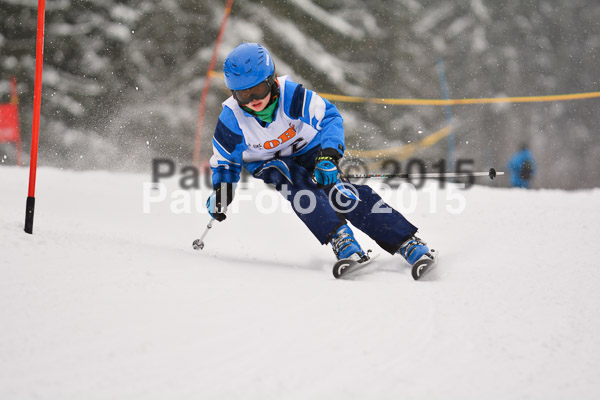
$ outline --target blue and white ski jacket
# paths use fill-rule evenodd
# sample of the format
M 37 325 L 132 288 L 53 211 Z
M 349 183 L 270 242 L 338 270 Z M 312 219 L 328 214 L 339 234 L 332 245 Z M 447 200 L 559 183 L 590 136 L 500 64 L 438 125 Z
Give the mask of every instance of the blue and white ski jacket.
M 223 107 L 213 136 L 213 155 L 210 160 L 210 165 L 213 172 L 212 181 L 214 187 L 223 182 L 234 183 L 239 181 L 242 165 L 252 174 L 267 160 L 279 157 L 300 155 L 319 145 L 323 148 L 334 148 L 343 153 L 345 148 L 344 142 L 343 119 L 335 106 L 312 91 L 305 89 L 302 85 L 289 80 L 287 76 L 278 77 L 280 92 L 279 101 L 273 121 L 268 124 L 243 110 L 232 96 L 222 103 Z

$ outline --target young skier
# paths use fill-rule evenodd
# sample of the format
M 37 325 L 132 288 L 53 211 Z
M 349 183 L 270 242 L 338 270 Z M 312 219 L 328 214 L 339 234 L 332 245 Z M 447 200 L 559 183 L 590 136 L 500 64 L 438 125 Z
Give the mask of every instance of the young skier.
M 233 94 L 224 103 L 213 137 L 213 155 L 210 161 L 214 191 L 206 202 L 210 215 L 218 221 L 224 221 L 227 207 L 234 198 L 234 185 L 239 181 L 242 166 L 254 177 L 273 185 L 290 202 L 295 212 L 321 244 L 331 244 L 337 259 L 350 259 L 361 261 L 368 259 L 355 237 L 347 221 L 376 241 L 378 245 L 391 254 L 399 253 L 412 265 L 424 257 L 434 261 L 437 254 L 415 235 L 417 229 L 398 212 L 389 206 L 368 185 L 351 185 L 340 180 L 338 164 L 345 151 L 343 119 L 335 106 L 315 93 L 292 81 L 287 76 L 277 77 L 274 63 L 268 51 L 258 43 L 243 43 L 230 52 L 224 63 L 225 83 Z

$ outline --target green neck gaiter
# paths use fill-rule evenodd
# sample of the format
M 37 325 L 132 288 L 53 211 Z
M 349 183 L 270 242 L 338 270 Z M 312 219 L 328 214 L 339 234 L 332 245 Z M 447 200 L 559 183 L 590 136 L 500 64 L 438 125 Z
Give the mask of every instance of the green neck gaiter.
M 262 121 L 266 123 L 271 123 L 273 120 L 274 111 L 278 104 L 279 98 L 277 97 L 274 102 L 260 111 L 254 111 L 247 107 L 243 106 L 242 107 L 245 111 L 249 113 L 258 117 Z

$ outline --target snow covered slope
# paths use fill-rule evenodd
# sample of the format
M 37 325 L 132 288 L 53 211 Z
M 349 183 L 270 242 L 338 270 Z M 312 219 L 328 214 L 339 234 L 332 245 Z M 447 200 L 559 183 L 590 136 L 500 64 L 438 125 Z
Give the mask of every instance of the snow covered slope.
M 407 217 L 420 227 L 421 237 L 441 252 L 441 265 L 422 281 L 414 282 L 403 259 L 382 254 L 370 271 L 351 280 L 336 280 L 331 276 L 332 251 L 316 242 L 295 216 L 278 203 L 276 194 L 260 185 L 238 192 L 237 210 L 210 231 L 203 252 L 193 251 L 191 241 L 200 236 L 208 219 L 202 206 L 208 193 L 180 192 L 176 180 L 167 183 L 166 201 L 145 204 L 150 213 L 144 213 L 144 183 L 150 176 L 40 169 L 34 235 L 25 235 L 23 229 L 28 170 L 2 166 L 0 180 L 0 398 L 5 399 L 166 399 L 359 399 L 539 399 L 598 399 L 600 364 L 599 262 L 600 190 L 577 192 L 508 190 L 477 187 L 465 191 L 428 189 L 419 191 L 411 203 L 409 190 L 391 193 L 390 203 L 408 208 Z M 376 249 L 376 244 L 358 234 L 363 247 Z M 186 214 L 185 193 L 190 197 L 190 212 Z M 155 200 L 161 193 L 156 190 L 145 193 Z

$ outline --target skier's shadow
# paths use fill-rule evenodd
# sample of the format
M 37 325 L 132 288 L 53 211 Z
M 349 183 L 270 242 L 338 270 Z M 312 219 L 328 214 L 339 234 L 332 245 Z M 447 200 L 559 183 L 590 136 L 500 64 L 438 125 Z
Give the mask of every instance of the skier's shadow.
M 268 259 L 257 257 L 245 257 L 228 254 L 207 254 L 206 256 L 213 258 L 219 261 L 238 264 L 246 264 L 282 268 L 296 269 L 320 271 L 330 263 L 326 260 L 314 257 L 307 261 L 300 263 L 274 259 Z
M 412 280 L 411 271 L 411 266 L 402 260 L 401 261 L 397 255 L 393 257 L 384 259 L 378 265 L 378 270 L 387 272 L 388 273 L 397 273 L 408 276 Z M 434 281 L 440 281 L 444 276 L 444 272 L 440 270 L 439 265 L 437 265 L 418 280 L 419 282 Z M 458 257 L 458 254 L 444 252 L 444 259 L 446 266 L 448 261 Z

